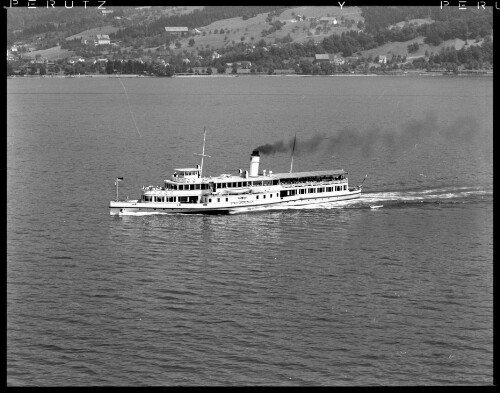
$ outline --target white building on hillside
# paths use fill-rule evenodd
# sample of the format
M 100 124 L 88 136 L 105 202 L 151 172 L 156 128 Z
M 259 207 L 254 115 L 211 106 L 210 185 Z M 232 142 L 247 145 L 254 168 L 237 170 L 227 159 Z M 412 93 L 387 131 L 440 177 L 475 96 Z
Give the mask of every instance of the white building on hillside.
M 96 44 L 99 45 L 108 45 L 110 44 L 110 40 L 109 35 L 103 34 L 102 35 L 98 34 L 96 37 Z

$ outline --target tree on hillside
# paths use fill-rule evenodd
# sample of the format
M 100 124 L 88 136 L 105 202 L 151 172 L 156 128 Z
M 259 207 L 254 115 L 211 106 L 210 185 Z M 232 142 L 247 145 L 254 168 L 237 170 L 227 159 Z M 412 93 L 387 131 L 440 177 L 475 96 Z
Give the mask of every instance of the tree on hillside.
M 108 61 L 106 65 L 106 73 L 108 74 L 112 74 L 114 72 L 114 68 L 113 63 L 112 61 Z
M 418 51 L 419 47 L 418 41 L 413 43 L 407 46 L 408 52 L 409 53 L 413 53 Z

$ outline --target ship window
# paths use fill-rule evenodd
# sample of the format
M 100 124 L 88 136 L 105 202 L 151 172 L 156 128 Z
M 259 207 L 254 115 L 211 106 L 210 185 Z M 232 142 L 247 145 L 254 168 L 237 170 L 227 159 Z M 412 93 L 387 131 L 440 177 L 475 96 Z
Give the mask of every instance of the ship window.
M 200 184 L 196 184 L 195 187 L 195 189 L 199 190 L 200 188 Z
M 221 188 L 221 183 L 216 183 L 216 187 L 219 188 Z
M 279 195 L 277 192 L 276 194 L 277 198 Z
M 247 182 L 243 182 L 243 187 L 246 187 L 247 186 Z
M 263 195 L 263 199 L 267 198 L 266 197 L 266 195 Z
M 242 187 L 242 182 L 238 182 L 238 187 Z
M 217 198 L 217 202 L 220 202 L 220 198 Z
M 254 181 L 253 185 L 254 184 L 256 186 L 261 186 L 262 185 L 262 181 Z
M 210 197 L 209 200 L 210 204 L 212 201 L 212 199 Z
M 221 183 L 221 188 L 227 188 L 227 183 Z
M 256 199 L 259 199 L 259 195 L 258 196 L 257 194 Z
M 322 193 L 323 191 L 323 187 L 322 189 L 321 187 L 317 189 L 318 194 L 319 193 Z
M 188 201 L 188 197 L 186 196 L 182 197 L 179 197 L 179 202 L 182 203 L 187 203 Z
M 344 190 L 347 190 L 347 185 L 344 185 Z
M 228 198 L 226 198 L 226 202 L 228 202 Z
M 196 185 L 192 184 L 190 186 L 190 190 L 194 190 L 196 188 L 194 186 Z
M 232 185 L 232 187 L 237 187 L 237 182 L 233 182 Z

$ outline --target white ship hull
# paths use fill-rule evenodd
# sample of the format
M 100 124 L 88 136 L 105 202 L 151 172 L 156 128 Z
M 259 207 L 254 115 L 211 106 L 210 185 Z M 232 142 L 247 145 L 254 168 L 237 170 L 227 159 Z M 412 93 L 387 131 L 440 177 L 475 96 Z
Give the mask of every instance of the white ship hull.
M 359 198 L 361 193 L 361 189 L 356 189 L 337 195 L 324 195 L 320 197 L 307 197 L 300 195 L 278 198 L 274 200 L 269 199 L 266 201 L 244 200 L 205 204 L 207 203 L 182 203 L 160 202 L 152 202 L 144 203 L 138 200 L 132 201 L 110 201 L 110 215 L 129 215 L 170 214 L 174 213 L 183 214 L 232 214 L 244 212 L 272 210 L 287 207 L 301 206 L 342 201 Z

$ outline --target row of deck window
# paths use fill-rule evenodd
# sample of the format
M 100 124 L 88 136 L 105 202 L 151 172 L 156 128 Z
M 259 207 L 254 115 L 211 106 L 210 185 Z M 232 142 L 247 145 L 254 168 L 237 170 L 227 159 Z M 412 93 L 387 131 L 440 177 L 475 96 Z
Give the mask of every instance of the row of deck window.
M 143 195 L 143 196 L 142 200 L 146 202 L 171 202 L 188 203 L 192 203 L 197 202 L 198 197 L 196 196 L 165 197 L 166 196 L 153 196 Z
M 340 186 L 326 187 L 308 188 L 304 188 L 297 190 L 285 190 L 281 191 L 281 195 L 282 197 L 287 196 L 291 196 L 299 194 L 314 193 L 318 193 L 329 192 L 347 190 L 347 185 L 342 185 Z
M 293 196 L 299 194 L 314 193 L 318 193 L 338 191 L 347 190 L 347 185 L 340 185 L 342 186 L 326 187 L 308 188 L 304 188 L 296 190 L 281 190 L 281 197 L 289 196 Z M 177 197 L 153 196 L 143 195 L 143 201 L 148 202 L 170 202 L 189 203 L 193 203 L 197 201 L 197 196 L 183 196 Z M 263 199 L 266 199 L 266 195 L 272 198 L 274 194 L 263 194 Z M 212 203 L 212 199 L 215 201 L 215 198 L 210 198 L 207 200 Z M 221 198 L 216 198 L 219 203 Z M 280 194 L 276 193 L 276 197 L 280 196 Z M 259 199 L 259 195 L 257 195 L 255 199 Z M 228 198 L 225 198 L 226 202 L 228 201 Z
M 252 181 L 232 182 L 227 182 L 215 183 L 216 189 L 227 188 L 247 187 L 254 186 L 262 186 L 279 185 L 279 180 L 275 180 Z M 165 183 L 165 189 L 170 190 L 207 190 L 211 188 L 211 184 L 177 184 Z
M 209 203 L 217 201 L 217 202 L 221 202 L 221 199 L 225 199 L 225 202 L 228 202 L 228 198 L 227 197 L 225 198 L 208 198 L 208 201 Z M 261 196 L 264 198 L 262 199 L 266 199 L 266 196 L 270 197 L 268 198 L 273 198 L 273 194 L 265 194 Z M 256 195 L 256 199 L 259 199 L 260 196 L 258 195 Z M 279 193 L 276 193 L 276 197 L 280 196 L 279 195 Z
M 177 197 L 171 197 L 157 196 L 153 196 L 143 195 L 143 201 L 150 202 L 177 202 Z
M 216 187 L 217 189 L 222 188 L 234 188 L 239 187 L 260 186 L 264 186 L 277 185 L 279 184 L 279 180 L 274 180 L 252 181 L 234 182 L 220 183 L 216 183 Z
M 210 184 L 182 184 L 176 185 L 178 184 L 165 183 L 165 188 L 168 190 L 206 190 L 210 189 Z

